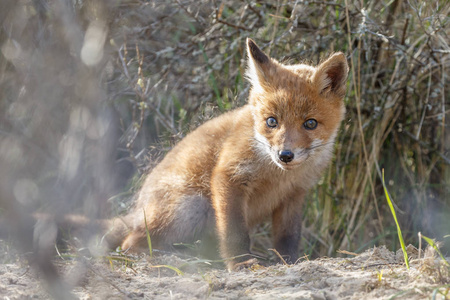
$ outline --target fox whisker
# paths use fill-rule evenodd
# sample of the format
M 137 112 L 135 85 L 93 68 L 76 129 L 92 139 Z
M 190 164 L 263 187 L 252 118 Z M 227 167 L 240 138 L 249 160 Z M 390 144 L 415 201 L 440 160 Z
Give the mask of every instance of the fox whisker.
M 309 148 L 306 149 L 308 150 L 312 150 L 325 146 L 330 144 L 334 144 L 334 142 L 328 142 L 326 143 L 325 143 L 309 147 Z

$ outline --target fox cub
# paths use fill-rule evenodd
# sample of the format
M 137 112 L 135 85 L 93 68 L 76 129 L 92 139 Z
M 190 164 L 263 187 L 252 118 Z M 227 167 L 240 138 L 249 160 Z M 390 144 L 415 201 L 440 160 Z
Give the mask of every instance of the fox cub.
M 248 64 L 247 77 L 252 85 L 247 105 L 210 120 L 188 135 L 172 149 L 147 177 L 138 197 L 135 207 L 128 216 L 111 220 L 108 225 L 114 228 L 106 238 L 112 246 L 121 244 L 122 249 L 138 249 L 146 246 L 146 227 L 149 231 L 154 248 L 169 248 L 175 243 L 191 243 L 208 235 L 214 235 L 218 240 L 220 255 L 227 260 L 228 270 L 233 269 L 248 258 L 242 258 L 243 254 L 249 253 L 250 244 L 249 229 L 268 218 L 272 218 L 274 247 L 289 262 L 295 262 L 298 256 L 303 199 L 307 190 L 316 183 L 331 159 L 336 135 L 345 111 L 343 100 L 345 93 L 348 65 L 343 53 L 336 53 L 316 67 L 302 64 L 294 65 L 284 65 L 266 55 L 251 39 L 247 39 Z

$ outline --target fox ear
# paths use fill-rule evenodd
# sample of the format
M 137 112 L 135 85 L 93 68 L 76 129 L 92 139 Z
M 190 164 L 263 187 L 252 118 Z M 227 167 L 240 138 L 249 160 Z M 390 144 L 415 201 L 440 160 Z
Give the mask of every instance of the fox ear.
M 339 52 L 329 57 L 329 58 L 318 66 L 313 78 L 313 81 L 317 86 L 320 94 L 326 94 L 330 93 L 338 97 L 343 97 L 345 94 L 346 86 L 346 82 L 349 69 L 346 58 L 343 53 Z
M 255 90 L 266 90 L 269 86 L 269 79 L 271 75 L 271 68 L 273 67 L 273 63 L 269 57 L 260 49 L 252 39 L 248 38 L 247 37 L 247 41 L 248 67 L 246 72 L 246 76 Z

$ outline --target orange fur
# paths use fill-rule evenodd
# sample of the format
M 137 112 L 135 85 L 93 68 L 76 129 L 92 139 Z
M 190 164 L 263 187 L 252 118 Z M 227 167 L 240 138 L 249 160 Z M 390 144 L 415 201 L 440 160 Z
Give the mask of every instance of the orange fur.
M 346 59 L 342 53 L 336 53 L 316 67 L 301 64 L 288 66 L 282 64 L 264 54 L 251 39 L 247 39 L 247 48 L 249 60 L 248 77 L 252 85 L 248 104 L 209 121 L 192 132 L 170 151 L 161 163 L 154 168 L 147 178 L 139 194 L 134 210 L 119 223 L 117 230 L 112 232 L 109 240 L 112 246 L 120 241 L 123 249 L 138 249 L 146 244 L 144 210 L 154 248 L 170 248 L 173 243 L 192 242 L 209 235 L 218 237 L 221 257 L 228 258 L 248 253 L 250 244 L 249 231 L 252 227 L 267 218 L 272 217 L 275 248 L 292 263 L 297 259 L 301 225 L 301 214 L 304 194 L 316 183 L 331 159 L 335 136 L 345 112 L 343 100 L 348 69 Z M 318 121 L 315 129 L 306 129 L 304 123 L 312 119 Z M 227 266 L 230 270 L 244 259 L 236 258 L 228 261 Z M 267 118 L 275 118 L 277 125 L 273 128 L 268 126 Z M 286 151 L 294 157 L 282 156 L 281 151 Z

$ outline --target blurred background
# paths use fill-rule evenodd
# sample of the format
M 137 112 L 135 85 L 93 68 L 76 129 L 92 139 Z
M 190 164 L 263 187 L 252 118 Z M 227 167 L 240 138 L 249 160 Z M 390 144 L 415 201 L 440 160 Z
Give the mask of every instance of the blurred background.
M 284 62 L 317 64 L 334 51 L 344 51 L 351 67 L 346 98 L 347 113 L 338 136 L 333 163 L 318 184 L 308 195 L 304 212 L 302 251 L 311 257 L 336 256 L 339 249 L 360 253 L 371 246 L 385 244 L 391 251 L 399 248 L 395 224 L 385 198 L 381 181 L 381 169 L 384 168 L 387 187 L 396 205 L 397 214 L 406 242 L 418 246 L 418 232 L 441 241 L 444 252 L 450 252 L 450 80 L 450 4 L 448 0 L 330 1 L 279 1 L 133 0 L 98 1 L 90 0 L 2 0 L 0 6 L 0 211 L 3 230 L 8 229 L 9 241 L 1 253 L 9 252 L 10 243 L 27 250 L 46 245 L 44 237 L 57 234 L 52 226 L 36 227 L 33 241 L 29 213 L 39 211 L 57 216 L 72 213 L 81 214 L 93 219 L 114 216 L 127 210 L 144 176 L 177 141 L 206 120 L 245 103 L 249 88 L 244 76 L 246 66 L 245 39 L 251 36 L 267 54 Z M 266 254 L 270 244 L 270 224 L 262 224 L 254 234 L 254 252 Z

